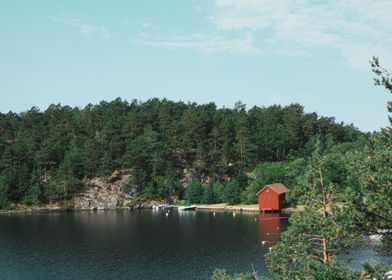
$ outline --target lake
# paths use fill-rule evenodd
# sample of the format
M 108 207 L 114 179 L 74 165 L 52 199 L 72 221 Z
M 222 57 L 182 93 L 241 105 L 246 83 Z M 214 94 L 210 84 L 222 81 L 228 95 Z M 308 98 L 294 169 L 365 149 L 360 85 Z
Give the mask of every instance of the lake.
M 150 210 L 138 211 L 114 210 L 113 211 L 44 213 L 0 215 L 0 279 L 209 279 L 214 268 L 224 268 L 231 272 L 252 272 L 252 266 L 260 273 L 266 273 L 264 257 L 272 243 L 278 240 L 280 231 L 287 226 L 287 218 L 280 219 L 279 214 L 261 215 L 246 213 L 236 213 L 235 218 L 231 212 L 221 212 L 197 211 L 179 212 L 172 209 L 167 218 L 164 211 L 156 211 Z M 263 246 L 261 240 L 267 241 Z
M 279 240 L 280 232 L 287 227 L 287 217 L 282 217 L 278 214 L 261 214 L 243 213 L 219 212 L 199 211 L 179 212 L 172 209 L 166 218 L 166 211 L 156 211 L 148 210 L 138 211 L 115 210 L 111 211 L 91 211 L 0 215 L 0 279 L 156 279 L 210 279 L 213 268 L 224 268 L 233 273 L 248 272 L 254 269 L 260 274 L 268 275 L 264 258 L 271 245 Z M 345 258 L 353 268 L 361 269 L 361 262 L 366 259 L 380 260 L 384 258 L 370 249 L 359 248 Z

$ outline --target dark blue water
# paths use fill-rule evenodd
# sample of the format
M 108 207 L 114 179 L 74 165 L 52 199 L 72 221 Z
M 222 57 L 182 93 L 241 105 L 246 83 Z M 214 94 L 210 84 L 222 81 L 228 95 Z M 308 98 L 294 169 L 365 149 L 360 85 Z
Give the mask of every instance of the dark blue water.
M 254 214 L 238 213 L 233 217 L 232 213 L 217 212 L 215 216 L 209 211 L 183 212 L 172 210 L 167 218 L 164 211 L 146 211 L 65 212 L 61 213 L 0 215 L 0 279 L 180 279 L 209 279 L 214 268 L 224 268 L 233 273 L 248 272 L 252 270 L 252 266 L 261 274 L 266 273 L 264 258 L 269 246 L 278 240 L 280 231 L 287 226 L 287 219 L 280 219 L 278 213 L 260 217 Z M 260 244 L 262 240 L 267 241 L 264 245 Z

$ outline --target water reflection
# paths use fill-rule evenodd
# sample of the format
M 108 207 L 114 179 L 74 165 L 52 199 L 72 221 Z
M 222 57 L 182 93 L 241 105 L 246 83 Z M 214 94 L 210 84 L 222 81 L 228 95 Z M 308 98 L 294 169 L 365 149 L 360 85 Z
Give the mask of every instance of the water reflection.
M 243 273 L 251 271 L 253 267 L 261 274 L 267 274 L 264 258 L 269 246 L 260 246 L 260 239 L 276 240 L 278 232 L 270 219 L 265 219 L 251 213 L 243 213 L 237 212 L 235 218 L 232 212 L 189 211 L 179 212 L 173 209 L 169 211 L 154 211 L 150 210 L 136 211 L 122 211 L 70 212 L 24 215 L 0 216 L 0 279 L 42 279 L 46 280 L 85 279 L 168 279 L 172 280 L 189 279 L 209 279 L 215 268 L 225 268 L 231 273 Z M 286 220 L 278 221 L 280 229 Z
M 264 244 L 273 244 L 279 241 L 281 231 L 284 230 L 287 224 L 287 219 L 288 217 L 283 215 L 279 213 L 260 213 L 258 217 L 258 228 L 260 241 Z
M 177 211 L 178 216 L 187 217 L 195 217 L 196 215 L 196 211 Z

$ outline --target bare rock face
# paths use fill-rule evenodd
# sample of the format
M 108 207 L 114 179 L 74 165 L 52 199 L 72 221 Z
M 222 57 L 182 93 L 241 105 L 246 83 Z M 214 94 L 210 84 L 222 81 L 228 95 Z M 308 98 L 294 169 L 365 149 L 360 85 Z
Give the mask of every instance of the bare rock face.
M 186 167 L 183 171 L 183 178 L 181 181 L 182 185 L 186 187 L 191 181 L 196 180 L 201 181 L 202 179 L 202 175 L 194 169 L 193 168 L 187 169 Z
M 122 174 L 118 172 L 114 172 L 109 178 L 95 178 L 86 180 L 84 189 L 74 198 L 74 208 L 81 210 L 95 210 L 114 209 L 127 206 L 131 202 L 135 199 L 133 195 L 137 193 L 136 189 L 131 188 L 128 193 L 122 192 L 122 188 L 130 176 L 129 174 Z

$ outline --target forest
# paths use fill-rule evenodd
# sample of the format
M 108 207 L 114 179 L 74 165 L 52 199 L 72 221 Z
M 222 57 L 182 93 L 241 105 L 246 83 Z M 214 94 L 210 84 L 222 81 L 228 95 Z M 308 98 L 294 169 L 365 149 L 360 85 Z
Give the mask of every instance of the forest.
M 190 202 L 204 202 L 209 203 L 223 201 L 234 203 L 254 203 L 254 188 L 257 188 L 250 174 L 254 171 L 259 181 L 290 180 L 304 167 L 304 158 L 310 155 L 317 135 L 323 135 L 326 140 L 344 146 L 362 146 L 370 139 L 370 135 L 361 132 L 353 126 L 335 122 L 333 118 L 319 116 L 315 113 L 306 113 L 301 105 L 254 107 L 249 110 L 239 101 L 233 109 L 217 107 L 214 103 L 204 104 L 177 102 L 167 100 L 152 99 L 145 102 L 134 100 L 130 102 L 119 98 L 110 102 L 103 101 L 96 105 L 88 105 L 82 109 L 75 107 L 51 105 L 44 112 L 35 107 L 19 114 L 11 112 L 0 115 L 0 206 L 5 208 L 12 203 L 34 204 L 68 200 L 80 189 L 82 179 L 109 175 L 116 170 L 128 170 L 132 175 L 127 185 L 136 187 L 143 197 L 166 199 L 174 195 L 187 198 Z M 198 179 L 191 182 L 186 193 L 182 182 L 184 170 L 198 173 Z

